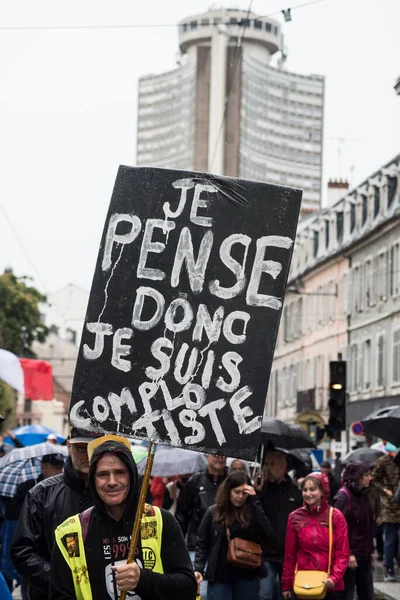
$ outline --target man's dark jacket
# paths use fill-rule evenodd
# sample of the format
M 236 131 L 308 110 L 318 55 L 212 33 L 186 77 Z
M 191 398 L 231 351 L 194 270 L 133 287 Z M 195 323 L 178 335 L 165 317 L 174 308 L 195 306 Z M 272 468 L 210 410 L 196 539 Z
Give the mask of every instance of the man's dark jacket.
M 178 498 L 176 517 L 181 527 L 183 534 L 187 536 L 187 545 L 189 550 L 194 551 L 196 548 L 196 537 L 201 522 L 208 508 L 215 504 L 215 498 L 219 487 L 226 477 L 226 471 L 215 479 L 213 475 L 209 474 L 207 468 L 205 470 L 194 474 L 186 483 Z
M 72 467 L 72 460 L 68 457 L 63 474 L 46 479 L 38 484 L 27 493 L 23 506 L 11 548 L 11 557 L 16 568 L 29 586 L 30 600 L 47 600 L 49 596 L 50 566 L 51 555 L 54 542 L 54 532 L 57 526 L 71 515 L 81 512 L 93 504 L 90 493 L 83 480 Z
M 265 480 L 262 490 L 258 495 L 262 507 L 274 531 L 275 537 L 275 545 L 270 544 L 264 549 L 266 561 L 279 563 L 283 563 L 285 547 L 285 540 L 287 527 L 288 517 L 290 513 L 300 507 L 303 503 L 302 494 L 297 485 L 286 475 L 285 479 L 278 483 Z

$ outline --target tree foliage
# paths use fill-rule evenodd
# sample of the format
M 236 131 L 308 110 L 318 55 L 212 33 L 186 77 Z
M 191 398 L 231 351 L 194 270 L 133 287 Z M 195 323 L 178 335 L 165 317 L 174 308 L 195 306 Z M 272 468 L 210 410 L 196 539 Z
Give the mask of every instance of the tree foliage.
M 0 426 L 0 432 L 6 431 L 9 428 L 15 426 L 16 418 L 15 419 L 16 407 L 16 393 L 11 387 L 1 380 L 0 381 L 0 414 L 6 419 Z
M 25 282 L 21 281 L 11 272 L 5 272 L 0 278 L 0 348 L 10 351 L 19 356 L 34 356 L 32 345 L 34 341 L 44 342 L 48 333 L 48 329 L 41 320 L 39 308 L 39 303 L 46 301 L 46 297 L 41 294 L 36 288 L 28 286 Z

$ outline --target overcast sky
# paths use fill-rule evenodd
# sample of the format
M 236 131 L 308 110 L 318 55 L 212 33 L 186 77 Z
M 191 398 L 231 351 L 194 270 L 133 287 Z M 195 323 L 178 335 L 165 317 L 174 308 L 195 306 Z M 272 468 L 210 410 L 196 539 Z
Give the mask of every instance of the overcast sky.
M 135 164 L 138 77 L 171 69 L 176 66 L 177 29 L 174 25 L 179 19 L 209 9 L 211 2 L 204 0 L 112 0 L 70 0 L 67 4 L 50 0 L 2 0 L 0 4 L 0 207 L 0 271 L 10 265 L 17 275 L 33 275 L 35 284 L 43 291 L 54 291 L 71 282 L 89 290 L 100 237 L 118 166 Z M 396 96 L 393 86 L 400 73 L 400 45 L 398 31 L 400 20 L 400 2 L 395 0 L 324 0 L 298 9 L 282 0 L 253 0 L 252 10 L 261 15 L 277 13 L 276 18 L 282 21 L 280 10 L 291 6 L 293 21 L 284 25 L 288 54 L 287 69 L 306 74 L 315 73 L 326 75 L 324 151 L 324 183 L 330 177 L 348 177 L 355 186 L 400 151 L 400 97 Z M 89 29 L 81 26 L 106 25 L 142 25 L 153 26 L 140 28 Z M 248 2 L 230 2 L 223 0 L 216 5 L 248 9 Z M 345 139 L 340 152 L 337 137 Z M 66 26 L 80 26 L 80 29 L 59 29 Z M 158 23 L 171 27 L 155 27 Z

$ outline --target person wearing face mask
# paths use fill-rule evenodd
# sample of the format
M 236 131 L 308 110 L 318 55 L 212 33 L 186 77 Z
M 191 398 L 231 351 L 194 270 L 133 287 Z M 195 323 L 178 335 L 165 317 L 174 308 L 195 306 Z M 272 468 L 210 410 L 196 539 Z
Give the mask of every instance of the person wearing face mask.
M 285 555 L 283 569 L 282 583 L 283 595 L 285 599 L 291 598 L 296 571 L 320 571 L 329 572 L 324 582 L 327 589 L 327 598 L 338 600 L 345 600 L 343 578 L 349 563 L 350 558 L 347 523 L 345 518 L 340 510 L 334 508 L 332 516 L 332 551 L 331 562 L 329 571 L 329 518 L 331 509 L 328 503 L 329 493 L 329 481 L 325 474 L 319 473 L 312 473 L 304 478 L 301 486 L 304 503 L 302 507 L 296 510 L 289 515 L 285 546 Z
M 349 537 L 350 555 L 349 565 L 344 578 L 345 586 L 345 600 L 353 600 L 355 587 L 357 591 L 357 597 L 363 600 L 373 600 L 374 596 L 372 569 L 373 541 L 373 515 L 371 503 L 368 495 L 372 478 L 370 464 L 364 461 L 352 461 L 346 467 L 343 474 L 344 486 L 336 494 L 333 505 L 343 513 L 347 521 Z
M 247 483 L 248 479 L 246 473 L 240 469 L 232 472 L 220 486 L 216 498 L 216 504 L 208 509 L 201 523 L 197 538 L 195 562 L 194 568 L 197 581 L 201 580 L 204 576 L 208 581 L 207 600 L 224 600 L 228 598 L 235 600 L 259 600 L 259 580 L 264 574 L 264 565 L 261 559 L 259 568 L 251 569 L 231 564 L 228 559 L 228 536 L 232 539 L 238 538 L 259 544 L 264 547 L 271 543 L 274 534 L 271 525 L 258 504 L 254 488 Z

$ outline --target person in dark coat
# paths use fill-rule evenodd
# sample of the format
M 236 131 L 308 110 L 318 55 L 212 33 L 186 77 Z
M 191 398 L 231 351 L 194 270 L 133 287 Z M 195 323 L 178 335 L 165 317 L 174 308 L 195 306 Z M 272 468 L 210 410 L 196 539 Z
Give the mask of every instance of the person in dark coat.
M 259 484 L 257 474 L 255 486 L 263 510 L 274 531 L 274 542 L 265 549 L 265 564 L 268 574 L 261 580 L 260 593 L 260 600 L 273 600 L 276 596 L 276 586 L 281 577 L 285 550 L 285 539 L 289 514 L 301 506 L 303 502 L 302 493 L 298 487 L 287 474 L 288 464 L 286 455 L 282 452 L 275 450 L 265 453 L 264 473 Z
M 16 568 L 28 585 L 29 595 L 30 600 L 49 600 L 50 565 L 51 554 L 54 543 L 54 529 L 70 515 L 79 512 L 92 505 L 92 499 L 87 484 L 89 465 L 87 453 L 87 443 L 98 436 L 72 427 L 68 443 L 69 454 L 62 474 L 44 480 L 28 491 L 22 509 L 11 547 L 11 557 Z
M 370 464 L 364 461 L 353 461 L 346 466 L 343 475 L 344 486 L 337 493 L 334 500 L 334 507 L 338 508 L 344 514 L 348 526 L 350 553 L 349 566 L 344 576 L 346 600 L 353 600 L 355 587 L 357 591 L 357 597 L 363 600 L 373 600 L 374 596 L 372 571 L 373 539 L 373 513 L 369 495 L 369 491 L 372 478 Z
M 395 582 L 394 564 L 395 556 L 400 562 L 400 507 L 395 500 L 395 495 L 397 488 L 400 484 L 400 467 L 396 462 L 390 452 L 378 459 L 373 474 L 373 486 L 380 492 L 381 508 L 381 512 L 380 517 L 383 524 L 384 536 L 384 550 L 385 582 Z
M 183 488 L 178 500 L 176 512 L 176 517 L 187 540 L 188 550 L 194 552 L 196 547 L 196 538 L 197 532 L 203 517 L 208 508 L 214 504 L 217 491 L 221 484 L 227 476 L 226 461 L 226 457 L 213 455 L 207 455 L 208 466 L 205 470 L 194 474 L 187 482 Z
M 208 508 L 214 504 L 216 495 L 219 487 L 227 476 L 226 461 L 226 457 L 208 454 L 207 457 L 207 468 L 197 473 L 193 474 L 184 486 L 178 498 L 175 516 L 181 528 L 186 540 L 192 562 L 194 563 L 197 533 L 201 522 Z M 207 582 L 202 580 L 200 591 L 202 600 L 205 598 L 207 591 Z
M 41 462 L 41 473 L 38 478 L 25 481 L 18 485 L 15 495 L 11 498 L 7 497 L 2 498 L 5 507 L 4 514 L 4 528 L 5 538 L 0 549 L 0 569 L 11 591 L 13 591 L 13 581 L 15 580 L 19 586 L 21 579 L 12 562 L 10 554 L 12 541 L 17 525 L 25 498 L 29 490 L 33 488 L 38 482 L 61 473 L 64 465 L 64 455 L 57 453 L 43 456 Z M 26 583 L 23 580 L 21 587 L 23 600 L 27 599 Z
M 231 473 L 221 485 L 216 496 L 216 504 L 208 509 L 201 523 L 197 537 L 195 563 L 195 574 L 198 582 L 204 576 L 208 581 L 207 600 L 219 600 L 223 598 L 231 598 L 235 600 L 258 600 L 259 594 L 259 579 L 265 572 L 263 562 L 261 568 L 250 570 L 233 565 L 227 562 L 228 542 L 228 530 L 230 538 L 239 538 L 258 543 L 264 548 L 272 543 L 274 532 L 268 520 L 259 505 L 254 488 L 248 484 L 248 479 L 245 471 L 239 470 Z

